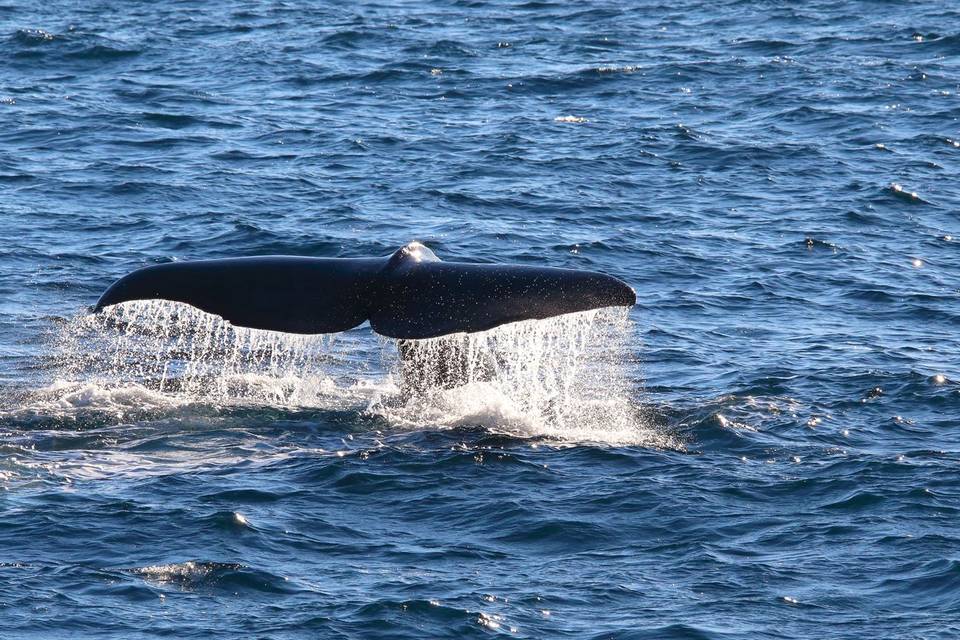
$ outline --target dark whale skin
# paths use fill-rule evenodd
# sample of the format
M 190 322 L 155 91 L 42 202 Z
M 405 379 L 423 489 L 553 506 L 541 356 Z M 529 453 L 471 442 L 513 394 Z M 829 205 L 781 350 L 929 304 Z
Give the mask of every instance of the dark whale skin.
M 236 326 L 304 334 L 332 333 L 348 330 L 368 320 L 376 333 L 398 339 L 425 339 L 454 333 L 483 331 L 514 321 L 537 319 L 609 306 L 632 306 L 637 301 L 633 290 L 619 279 L 598 272 L 533 266 L 441 262 L 429 249 L 418 243 L 410 243 L 386 258 L 318 258 L 287 256 L 266 256 L 165 263 L 140 269 L 121 278 L 108 288 L 96 303 L 94 311 L 129 300 L 162 299 L 185 303 L 224 318 Z

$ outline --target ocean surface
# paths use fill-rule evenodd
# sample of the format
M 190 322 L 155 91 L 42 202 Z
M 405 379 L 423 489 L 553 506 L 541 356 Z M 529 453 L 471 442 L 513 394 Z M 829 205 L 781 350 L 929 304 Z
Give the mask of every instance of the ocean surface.
M 952 638 L 960 634 L 960 6 L 949 2 L 557 2 L 546 0 L 381 1 L 372 3 L 1 1 L 0 28 L 0 638 L 583 638 L 587 639 Z M 504 370 L 456 389 L 401 394 L 395 344 L 363 326 L 339 335 L 307 337 L 235 328 L 192 308 L 165 302 L 127 303 L 92 317 L 86 312 L 110 282 L 136 268 L 176 260 L 274 254 L 332 257 L 381 256 L 416 239 L 445 260 L 594 269 L 622 278 L 637 291 L 637 306 L 509 325 L 470 337 L 471 348 L 497 353 Z

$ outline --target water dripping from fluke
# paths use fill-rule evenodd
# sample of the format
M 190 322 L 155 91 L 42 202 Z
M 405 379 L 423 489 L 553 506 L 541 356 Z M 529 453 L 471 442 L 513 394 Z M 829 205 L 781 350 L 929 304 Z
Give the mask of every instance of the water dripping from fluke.
M 404 357 L 400 359 L 396 341 L 380 338 L 364 328 L 340 334 L 302 335 L 241 328 L 185 304 L 156 300 L 121 303 L 97 314 L 80 316 L 60 328 L 49 385 L 35 393 L 33 411 L 69 413 L 98 410 L 118 416 L 194 405 L 237 406 L 354 410 L 398 429 L 436 429 L 478 425 L 495 431 L 572 442 L 611 443 L 676 448 L 670 437 L 646 426 L 636 395 L 629 356 L 632 327 L 626 308 L 607 308 L 509 324 L 488 331 L 404 342 Z M 409 380 L 448 380 L 453 376 L 456 384 L 416 385 Z
M 413 428 L 453 427 L 477 425 L 512 434 L 542 436 L 560 441 L 642 445 L 672 448 L 679 446 L 669 436 L 647 427 L 631 381 L 629 352 L 632 327 L 626 308 L 606 308 L 558 316 L 543 320 L 530 320 L 505 325 L 483 332 L 447 336 L 408 343 L 408 351 L 389 365 L 395 391 L 376 398 L 368 410 L 392 423 Z M 404 369 L 415 368 L 414 385 Z M 415 382 L 426 379 L 440 384 L 419 385 Z M 449 354 L 456 354 L 458 362 L 451 367 Z
M 307 336 L 240 328 L 186 304 L 155 300 L 123 303 L 96 314 L 82 314 L 57 327 L 50 341 L 50 364 L 45 373 L 46 385 L 31 392 L 17 404 L 20 417 L 35 415 L 43 422 L 81 418 L 84 422 L 135 421 L 175 414 L 188 419 L 192 412 L 206 415 L 222 407 L 341 410 L 363 406 L 373 391 L 369 389 L 368 356 L 378 353 L 373 344 L 366 347 L 358 333 Z

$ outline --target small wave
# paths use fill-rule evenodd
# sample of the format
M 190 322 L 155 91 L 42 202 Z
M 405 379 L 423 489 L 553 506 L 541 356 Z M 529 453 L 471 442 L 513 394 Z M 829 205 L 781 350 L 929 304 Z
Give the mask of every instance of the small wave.
M 837 244 L 810 236 L 809 236 L 804 239 L 804 244 L 808 251 L 813 251 L 819 249 L 826 249 L 833 253 L 837 253 L 842 250 Z
M 642 70 L 641 65 L 623 65 L 621 66 L 600 66 L 593 69 L 596 73 L 603 74 L 629 74 L 636 73 Z
M 496 539 L 502 542 L 512 544 L 529 545 L 539 552 L 546 553 L 581 551 L 617 544 L 617 532 L 613 528 L 594 522 L 566 519 L 538 519 L 535 524 L 528 522 L 512 527 L 505 533 Z
M 915 204 L 930 204 L 927 200 L 923 199 L 917 192 L 909 190 L 898 183 L 891 183 L 888 188 L 888 192 L 898 200 Z
M 910 598 L 918 599 L 931 606 L 943 606 L 954 610 L 960 603 L 956 587 L 960 574 L 960 561 L 947 558 L 939 558 L 925 562 L 906 566 L 897 577 L 886 578 L 876 587 L 885 593 L 894 592 L 901 593 Z
M 360 410 L 371 397 L 382 391 L 375 383 L 358 382 L 354 385 L 340 387 L 330 379 L 314 379 L 291 376 L 280 378 L 261 374 L 249 373 L 218 378 L 209 377 L 200 389 L 194 386 L 198 381 L 167 380 L 162 390 L 157 379 L 143 383 L 96 379 L 76 381 L 59 379 L 44 387 L 21 394 L 9 409 L 0 409 L 0 425 L 11 425 L 21 430 L 69 427 L 89 429 L 125 422 L 177 418 L 189 416 L 198 419 L 213 412 L 217 414 L 248 410 L 283 409 L 288 413 L 278 414 L 296 416 L 314 409 L 334 410 L 346 408 Z
M 582 68 L 558 70 L 557 72 L 516 77 L 510 82 L 509 87 L 512 91 L 537 94 L 566 93 L 588 92 L 598 85 L 605 83 L 615 83 L 633 74 L 642 72 L 643 68 L 637 65 L 630 65 L 614 66 L 602 65 Z
M 960 34 L 946 35 L 935 33 L 924 34 L 915 32 L 911 35 L 911 39 L 919 46 L 923 48 L 928 55 L 934 53 L 946 55 L 955 55 L 960 53 Z
M 382 36 L 374 30 L 345 29 L 328 34 L 322 37 L 320 41 L 323 45 L 331 48 L 351 50 L 357 49 L 368 42 L 377 40 Z
M 379 598 L 374 601 L 360 606 L 352 612 L 352 617 L 362 625 L 366 625 L 366 633 L 361 633 L 361 637 L 377 637 L 383 635 L 384 625 L 388 623 L 410 625 L 420 628 L 441 628 L 451 637 L 470 637 L 475 634 L 476 625 L 492 630 L 517 632 L 517 628 L 503 624 L 503 616 L 497 614 L 473 611 L 463 608 L 445 604 L 437 600 L 414 599 L 401 601 L 385 598 Z
M 13 40 L 21 44 L 31 46 L 50 42 L 54 40 L 55 36 L 49 32 L 42 29 L 30 28 L 28 29 L 19 29 L 14 33 Z
M 782 53 L 797 48 L 798 44 L 793 42 L 782 40 L 758 38 L 738 38 L 729 43 L 734 47 L 738 49 L 744 49 L 749 51 L 768 55 Z
M 228 592 L 247 591 L 257 591 L 273 593 L 290 593 L 295 592 L 286 579 L 266 571 L 254 569 L 239 563 L 208 561 L 187 561 L 187 562 L 148 566 L 122 570 L 123 572 L 141 577 L 145 581 L 158 586 L 171 586 L 184 591 L 197 591 L 220 590 Z
M 115 387 L 104 386 L 89 382 L 74 382 L 59 380 L 35 393 L 33 399 L 37 408 L 45 405 L 50 409 L 71 410 L 78 410 L 95 408 L 100 410 L 122 412 L 135 407 L 142 410 L 163 409 L 181 405 L 185 399 L 162 393 L 139 384 L 132 384 Z
M 425 47 L 420 43 L 407 47 L 405 50 L 411 53 L 415 53 L 432 58 L 444 58 L 456 60 L 467 58 L 475 57 L 479 54 L 471 49 L 466 47 L 463 42 L 441 39 Z
M 55 57 L 65 60 L 98 61 L 107 61 L 140 55 L 141 50 L 99 35 L 71 29 L 64 33 L 54 33 L 38 28 L 18 29 L 7 41 L 15 45 L 14 57 L 32 59 Z
M 172 129 L 180 129 L 204 123 L 202 119 L 186 114 L 146 112 L 140 116 L 146 122 L 163 128 Z
M 66 57 L 82 60 L 99 61 L 107 61 L 137 56 L 142 52 L 138 49 L 133 49 L 103 44 L 95 44 L 91 46 L 83 47 L 69 53 Z

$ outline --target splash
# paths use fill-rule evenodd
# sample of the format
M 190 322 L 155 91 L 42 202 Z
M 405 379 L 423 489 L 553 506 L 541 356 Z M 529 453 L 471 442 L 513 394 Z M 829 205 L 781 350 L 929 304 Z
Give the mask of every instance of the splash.
M 122 402 L 126 396 L 139 396 L 142 401 L 164 404 L 169 397 L 205 402 L 226 403 L 239 401 L 282 406 L 318 406 L 329 396 L 342 395 L 345 372 L 364 369 L 350 354 L 349 338 L 342 341 L 346 349 L 338 348 L 338 334 L 308 336 L 240 328 L 188 305 L 164 301 L 135 301 L 117 305 L 97 314 L 84 315 L 69 323 L 59 336 L 55 369 L 58 378 L 49 391 L 60 391 L 64 401 L 87 407 L 90 401 Z
M 633 331 L 626 308 L 608 308 L 504 325 L 485 332 L 449 336 L 409 342 L 409 352 L 390 366 L 395 385 L 392 392 L 374 400 L 369 411 L 387 418 L 392 423 L 418 427 L 440 424 L 455 426 L 477 424 L 514 433 L 547 436 L 569 441 L 654 444 L 660 436 L 643 426 L 642 412 L 631 396 L 636 383 L 630 379 L 629 342 Z M 455 379 L 455 385 L 438 384 L 409 388 L 410 375 L 404 369 L 413 365 L 418 379 L 446 382 Z M 450 354 L 460 360 L 451 372 Z
M 632 329 L 626 309 L 603 309 L 510 324 L 484 332 L 405 342 L 401 359 L 395 340 L 375 340 L 368 329 L 333 335 L 305 336 L 241 328 L 187 305 L 163 301 L 136 301 L 119 304 L 98 314 L 81 316 L 66 325 L 59 335 L 54 366 L 54 381 L 35 395 L 44 406 L 65 413 L 98 410 L 131 420 L 150 410 L 161 413 L 191 405 L 250 405 L 359 410 L 401 429 L 425 429 L 478 425 L 498 431 L 578 442 L 632 443 L 668 446 L 657 433 L 644 427 L 643 415 L 633 397 L 638 381 L 629 354 Z

